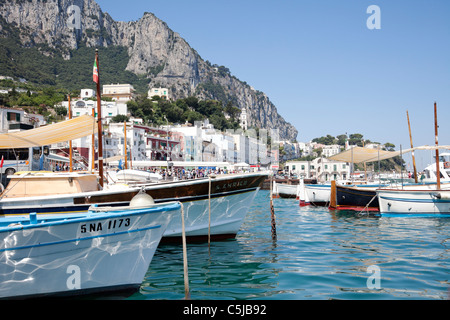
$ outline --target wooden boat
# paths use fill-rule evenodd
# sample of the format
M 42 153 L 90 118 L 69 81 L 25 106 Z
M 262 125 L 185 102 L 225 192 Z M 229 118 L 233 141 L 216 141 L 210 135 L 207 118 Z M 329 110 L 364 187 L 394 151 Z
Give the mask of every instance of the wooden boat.
M 383 216 L 397 216 L 401 215 L 408 216 L 450 216 L 450 190 L 410 190 L 388 189 L 378 189 L 377 194 L 379 202 L 380 214 Z
M 335 185 L 335 200 L 330 202 L 330 208 L 337 210 L 349 210 L 360 211 L 364 210 L 369 211 L 379 211 L 379 206 L 376 191 L 379 185 L 350 186 Z M 333 194 L 333 190 L 331 193 Z
M 119 184 L 111 186 L 105 186 L 104 190 L 98 190 L 97 175 L 86 173 L 50 173 L 29 172 L 19 175 L 10 176 L 11 180 L 0 197 L 0 216 L 10 216 L 27 214 L 31 211 L 43 215 L 84 212 L 93 204 L 101 206 L 119 206 L 128 205 L 131 199 L 141 190 L 152 196 L 156 203 L 171 201 L 179 201 L 183 203 L 186 214 L 186 235 L 189 240 L 205 240 L 209 236 L 214 240 L 233 238 L 237 233 L 255 196 L 268 175 L 267 173 L 252 173 L 219 175 L 214 178 L 207 178 L 156 183 L 143 185 L 134 187 L 130 185 Z M 165 231 L 163 241 L 173 240 L 179 242 L 181 235 L 181 219 L 174 219 Z
M 133 291 L 138 289 L 142 282 L 165 229 L 173 217 L 180 216 L 180 202 L 139 206 L 114 207 L 98 209 L 93 208 L 85 213 L 54 215 L 43 218 L 33 213 L 28 216 L 8 217 L 0 218 L 0 299 L 20 299 L 34 297 L 67 296 L 115 291 Z
M 380 211 L 381 215 L 391 215 L 396 216 L 401 215 L 412 216 L 450 216 L 450 189 L 448 189 L 448 184 L 441 184 L 441 175 L 450 172 L 450 164 L 446 161 L 442 167 L 440 160 L 438 140 L 437 108 L 435 102 L 434 107 L 435 129 L 435 150 L 436 154 L 435 173 L 440 172 L 440 174 L 436 174 L 436 184 L 435 188 L 424 188 L 411 190 L 403 188 L 401 189 L 378 189 L 377 194 L 380 206 Z M 442 177 L 447 180 L 445 176 Z

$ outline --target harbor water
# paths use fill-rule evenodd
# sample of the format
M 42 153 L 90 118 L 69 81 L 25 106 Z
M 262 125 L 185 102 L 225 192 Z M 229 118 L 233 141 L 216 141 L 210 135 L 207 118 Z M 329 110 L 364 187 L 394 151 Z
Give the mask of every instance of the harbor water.
M 272 240 L 269 198 L 269 191 L 262 190 L 258 194 L 236 239 L 227 241 L 187 245 L 190 299 L 220 300 L 224 299 L 251 300 L 265 299 L 276 300 L 315 300 L 336 299 L 353 300 L 376 299 L 422 299 L 441 300 L 450 299 L 450 218 L 375 217 L 358 215 L 353 212 L 336 212 L 323 207 L 301 207 L 296 199 L 273 199 L 276 218 L 277 238 Z M 160 245 L 154 257 L 139 291 L 126 299 L 133 300 L 184 300 L 183 254 L 181 245 Z

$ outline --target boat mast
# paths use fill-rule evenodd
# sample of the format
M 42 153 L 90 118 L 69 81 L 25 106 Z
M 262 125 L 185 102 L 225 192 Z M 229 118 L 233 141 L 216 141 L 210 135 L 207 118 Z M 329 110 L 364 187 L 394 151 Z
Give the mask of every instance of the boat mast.
M 72 140 L 69 140 L 69 172 L 73 172 L 73 161 L 72 144 Z M 68 113 L 69 119 L 72 119 L 71 102 L 71 98 L 69 93 L 68 98 Z
M 95 56 L 98 73 L 97 88 L 97 110 L 98 132 L 98 150 L 99 172 L 100 180 L 99 182 L 101 187 L 103 187 L 103 151 L 102 138 L 103 140 L 102 133 L 102 125 L 101 104 L 100 81 L 99 63 L 98 54 L 98 49 L 96 49 L 95 52 Z
M 435 128 L 435 135 L 436 153 L 436 171 L 437 183 L 437 187 L 438 191 L 441 187 L 440 180 L 440 174 L 439 157 L 438 142 L 438 134 L 437 115 L 437 110 L 436 101 L 434 104 L 434 110 Z
M 407 118 L 409 130 L 410 142 L 412 150 L 412 157 L 413 165 L 414 175 L 415 183 L 418 183 L 418 180 L 416 167 L 413 143 L 412 138 L 410 122 L 408 110 L 407 111 Z
M 127 128 L 126 121 L 124 121 L 124 154 L 125 158 L 124 163 L 124 169 L 126 169 L 128 168 L 127 157 Z

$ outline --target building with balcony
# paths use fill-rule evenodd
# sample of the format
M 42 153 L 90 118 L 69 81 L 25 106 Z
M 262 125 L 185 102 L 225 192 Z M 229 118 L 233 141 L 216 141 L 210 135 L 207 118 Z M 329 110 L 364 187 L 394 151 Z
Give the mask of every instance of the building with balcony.
M 151 88 L 148 92 L 148 98 L 150 99 L 154 96 L 158 96 L 165 100 L 169 100 L 169 90 L 166 88 Z
M 125 103 L 133 99 L 135 90 L 133 86 L 129 84 L 112 84 L 108 85 L 103 85 L 102 96 L 103 97 L 109 97 L 113 100 L 118 102 Z

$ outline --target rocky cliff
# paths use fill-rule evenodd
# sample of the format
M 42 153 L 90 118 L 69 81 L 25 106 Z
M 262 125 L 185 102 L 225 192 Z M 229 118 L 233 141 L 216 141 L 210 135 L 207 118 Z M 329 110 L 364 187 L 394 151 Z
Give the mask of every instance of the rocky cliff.
M 162 21 L 150 13 L 145 13 L 140 20 L 127 22 L 115 21 L 106 13 L 105 14 L 94 0 L 0 0 L 0 37 L 10 37 L 12 30 L 18 30 L 20 41 L 23 47 L 37 47 L 43 55 L 61 55 L 66 60 L 71 59 L 71 52 L 82 46 L 89 47 L 102 47 L 121 46 L 127 48 L 129 59 L 126 70 L 148 79 L 149 87 L 160 86 L 169 88 L 171 97 L 176 99 L 194 95 L 200 98 L 221 100 L 225 103 L 230 101 L 241 109 L 245 107 L 249 115 L 250 125 L 265 128 L 279 128 L 281 137 L 287 139 L 295 139 L 298 131 L 279 115 L 276 108 L 265 94 L 252 88 L 232 75 L 227 68 L 212 65 L 202 59 L 198 53 L 177 33 L 173 31 Z

